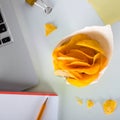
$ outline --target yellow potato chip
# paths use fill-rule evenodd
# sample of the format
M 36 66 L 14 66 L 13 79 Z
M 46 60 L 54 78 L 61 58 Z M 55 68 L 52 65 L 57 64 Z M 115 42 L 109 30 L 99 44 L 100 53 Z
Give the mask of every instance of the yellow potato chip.
M 83 46 L 94 49 L 95 50 L 103 54 L 105 54 L 101 46 L 98 41 L 89 39 L 85 39 L 87 40 L 81 40 L 75 44 L 82 46 Z
M 67 46 L 68 42 L 65 42 L 65 44 L 59 46 L 54 49 L 53 54 L 55 52 L 59 52 L 63 54 L 69 53 L 67 52 L 71 49 L 68 47 Z
M 82 79 L 83 76 L 81 76 L 83 75 L 78 72 L 69 70 L 69 73 L 73 75 L 71 78 L 78 79 Z
M 84 62 L 89 63 L 89 61 L 90 61 L 88 57 L 83 54 L 83 53 L 76 49 L 71 49 L 73 50 L 70 50 L 68 54 L 65 55 L 72 57 L 73 57 L 77 59 L 79 59 L 80 62 Z
M 63 70 L 65 70 L 65 64 L 71 63 L 69 62 L 71 61 L 63 60 L 65 61 L 57 60 L 52 61 L 54 62 L 54 69 L 56 70 L 60 70 L 58 69 Z
M 94 56 L 93 60 L 92 65 L 94 65 L 95 61 L 99 59 L 100 61 L 101 55 L 102 54 L 98 53 Z
M 69 56 L 66 55 L 58 51 L 59 52 L 55 51 L 54 52 L 52 56 L 53 56 L 53 59 L 60 60 L 66 60 L 73 61 L 78 60 L 76 58 Z
M 76 98 L 76 99 L 79 105 L 82 105 L 83 104 L 83 100 L 81 98 L 77 97 Z
M 79 60 L 73 56 L 69 56 L 65 54 L 63 54 L 59 52 L 58 53 L 56 59 L 61 60 L 65 60 L 74 61 Z M 55 58 L 55 57 L 54 56 L 54 58 Z
M 66 77 L 67 82 L 74 86 L 81 87 L 87 86 L 88 85 L 96 79 L 98 78 L 99 74 L 98 72 L 97 74 L 91 75 L 83 74 L 81 79 L 67 78 Z
M 57 57 L 57 59 L 62 61 L 66 60 L 67 61 L 72 61 L 70 62 L 77 60 L 76 58 L 72 57 L 65 55 L 67 56 L 62 57 L 64 56 L 60 57 Z
M 108 115 L 113 113 L 117 107 L 117 101 L 109 99 L 110 100 L 106 100 L 103 104 L 103 109 L 105 114 L 109 114 Z
M 71 47 L 67 47 L 67 43 L 64 47 L 60 46 L 59 48 L 56 48 L 56 50 L 64 54 L 70 53 L 68 52 L 72 49 L 76 49 L 79 50 L 85 54 L 87 56 L 91 58 L 95 56 L 94 55 L 98 52 L 97 51 L 91 48 L 86 47 L 78 45 L 75 45 L 70 48 Z
M 68 57 L 71 52 L 75 55 L 73 56 L 76 56 L 76 58 L 81 59 L 81 56 L 83 56 L 87 58 L 87 59 L 94 59 L 92 58 L 96 55 L 91 56 L 87 54 L 83 51 L 79 49 L 72 49 L 68 51 L 70 52 L 65 55 L 68 55 Z M 88 49 L 89 51 L 89 48 Z M 90 61 L 91 60 L 89 60 L 89 61 Z
M 83 52 L 88 56 L 91 58 L 93 58 L 97 53 L 94 49 L 82 46 L 76 45 L 76 48 Z
M 88 100 L 87 101 L 87 108 L 92 108 L 94 105 L 94 101 L 90 99 Z
M 63 55 L 67 53 L 65 53 L 66 51 L 63 52 L 59 46 L 58 48 L 54 48 L 56 49 L 54 50 L 52 56 L 59 56 L 60 54 Z
M 64 52 L 65 51 L 69 51 L 69 50 L 74 48 L 77 41 L 78 43 L 79 40 L 86 39 L 90 39 L 87 35 L 83 34 L 80 34 L 76 35 L 72 37 L 63 44 L 57 48 L 55 49 L 59 49 L 57 50 Z M 73 39 L 74 38 L 76 39 Z
M 78 62 L 79 66 L 81 63 L 81 67 L 82 66 L 86 65 L 84 66 L 90 66 L 90 63 L 92 64 L 93 59 L 92 61 L 93 57 L 88 56 L 88 55 L 81 51 L 76 49 L 74 49 L 70 50 L 71 51 L 67 54 L 64 54 L 60 52 L 56 52 L 56 56 L 54 51 L 53 57 L 55 60 L 55 58 L 59 60 L 71 60 L 71 62 L 76 62 L 72 64 L 76 64 L 76 66 L 78 61 L 79 63 Z M 87 63 L 88 61 L 89 63 Z
M 101 62 L 100 67 L 100 71 L 104 69 L 108 63 L 108 62 L 107 58 L 103 55 L 101 55 Z
M 63 70 L 56 70 L 55 73 L 55 75 L 63 77 L 75 77 L 67 71 Z
M 54 25 L 50 23 L 46 23 L 48 24 L 45 24 L 45 35 L 47 36 L 53 32 L 53 31 L 57 29 L 58 28 Z
M 79 34 L 72 36 L 68 44 L 69 47 L 77 45 L 75 44 L 79 42 L 79 41 L 89 39 L 87 40 L 92 39 L 90 37 L 84 34 Z
M 59 70 L 57 69 L 65 70 L 66 68 L 66 64 L 67 64 L 71 63 L 71 59 L 69 60 L 64 60 L 54 59 L 53 62 L 54 66 L 54 70 Z
M 54 59 L 53 61 L 54 69 L 55 70 L 56 70 L 60 69 L 58 65 L 58 61 Z
M 65 65 L 69 68 L 79 68 L 84 66 L 85 67 L 90 67 L 91 65 L 85 62 L 82 62 L 78 60 L 75 60 L 73 61 L 69 64 Z
M 95 73 L 99 72 L 100 68 L 99 62 L 97 65 L 97 63 L 91 67 L 88 67 L 84 68 L 86 67 L 76 68 L 71 68 L 71 70 L 73 70 L 75 72 L 84 73 L 90 75 L 97 74 Z
M 101 65 L 100 67 L 101 63 L 100 54 L 99 53 L 94 57 L 93 64 L 91 66 L 87 67 L 80 65 L 82 66 L 77 65 L 77 64 L 73 66 L 72 64 L 71 66 L 71 63 L 66 66 L 70 68 L 69 69 L 73 70 L 71 71 L 76 71 L 76 72 L 88 74 L 88 75 L 95 74 L 100 71 L 100 69 Z

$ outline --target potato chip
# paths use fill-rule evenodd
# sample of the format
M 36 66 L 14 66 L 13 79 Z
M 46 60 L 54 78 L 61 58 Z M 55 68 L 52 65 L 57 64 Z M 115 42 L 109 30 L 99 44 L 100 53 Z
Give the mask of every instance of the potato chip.
M 59 49 L 57 50 L 64 52 L 65 51 L 69 51 L 69 50 L 74 48 L 77 41 L 84 39 L 90 39 L 87 35 L 83 34 L 80 34 L 73 36 L 75 37 L 76 36 L 76 38 L 75 39 L 71 39 L 74 38 L 72 37 L 63 44 L 57 48 L 55 49 Z
M 67 56 L 62 57 L 64 56 L 60 57 L 57 57 L 57 59 L 62 61 L 66 60 L 67 61 L 72 61 L 70 62 L 74 61 L 78 60 L 77 59 L 73 57 L 68 56 L 66 55 Z
M 98 78 L 99 74 L 98 72 L 97 74 L 91 75 L 83 74 L 81 79 L 67 78 L 66 77 L 67 82 L 74 86 L 81 87 L 87 86 L 88 85 L 92 82 L 97 78 Z
M 50 23 L 46 23 L 48 24 L 45 24 L 45 35 L 47 36 L 55 30 L 58 28 L 54 25 Z
M 75 61 L 79 59 L 72 57 L 74 56 L 69 56 L 60 52 L 57 53 L 59 54 L 55 55 L 57 56 L 53 58 L 56 58 L 58 60 L 64 60 Z
M 65 54 L 69 52 L 70 48 L 68 47 L 67 46 L 68 42 L 64 42 L 66 43 L 58 47 L 56 47 L 54 51 L 53 52 L 53 53 L 58 52 Z
M 99 73 L 100 67 L 99 62 L 97 65 L 97 63 L 91 67 L 87 67 L 75 68 L 71 68 L 71 70 L 73 70 L 75 72 L 84 73 L 89 75 L 96 74 L 98 71 Z
M 97 53 L 98 52 L 93 49 L 82 46 L 76 45 L 75 45 L 71 48 L 64 48 L 60 47 L 59 49 L 56 48 L 57 53 L 58 51 L 63 54 L 67 54 L 71 51 L 69 50 L 75 50 L 73 49 L 78 50 L 81 52 L 83 53 L 81 54 L 83 54 L 89 58 L 91 58 L 92 59 Z M 54 52 L 55 52 L 55 51 L 54 50 Z
M 66 53 L 67 56 L 74 57 L 74 58 L 79 59 L 80 62 L 84 62 L 89 63 L 90 59 L 89 61 L 90 58 L 89 58 L 83 54 L 83 53 L 76 49 L 72 49 L 72 51 L 71 49 L 67 55 Z
M 102 70 L 107 66 L 108 62 L 107 58 L 103 55 L 101 55 L 101 61 L 100 68 L 100 72 Z
M 93 100 L 89 99 L 87 101 L 87 108 L 92 108 L 94 105 L 95 104 Z
M 68 44 L 69 47 L 77 45 L 75 44 L 79 42 L 79 41 L 89 39 L 87 40 L 92 39 L 90 37 L 84 34 L 79 34 L 72 36 L 72 37 Z
M 117 101 L 110 99 L 108 100 L 106 100 L 103 104 L 103 109 L 105 114 L 109 114 L 108 115 L 113 113 L 117 107 Z
M 56 70 L 55 73 L 55 75 L 63 77 L 75 77 L 67 71 L 63 70 Z
M 81 98 L 77 97 L 76 98 L 76 99 L 79 105 L 82 105 L 83 104 L 83 100 Z
M 69 63 L 70 63 L 70 61 L 64 60 L 65 61 L 57 60 L 52 61 L 54 62 L 54 69 L 56 70 L 60 69 L 61 70 L 65 70 L 66 69 L 65 65 Z
M 82 79 L 83 77 L 81 73 L 80 75 L 80 73 L 75 71 L 69 70 L 69 73 L 73 75 L 71 78 L 78 79 Z
M 53 63 L 54 67 L 54 70 L 56 70 L 60 69 L 58 65 L 58 61 L 54 59 L 53 61 L 54 65 Z
M 56 70 L 55 73 L 57 76 L 66 77 L 66 78 L 69 77 L 77 79 L 81 79 L 82 77 L 82 75 L 76 72 L 72 71 L 60 70 Z
M 91 65 L 85 62 L 82 62 L 78 60 L 74 60 L 76 61 L 73 61 L 69 64 L 65 65 L 69 68 L 79 68 L 84 66 L 85 67 L 90 67 Z
M 99 43 L 100 42 L 95 41 L 97 40 L 85 39 L 86 40 L 81 40 L 75 44 L 86 47 L 91 48 L 103 54 L 105 54 L 102 48 Z
M 82 66 L 78 66 L 76 63 L 76 66 L 74 65 L 75 66 L 71 65 L 71 63 L 66 66 L 68 67 L 72 70 L 80 73 L 84 73 L 89 75 L 92 74 L 97 74 L 95 73 L 99 72 L 101 65 L 100 67 L 101 63 L 100 54 L 99 53 L 94 57 L 93 64 L 91 66 L 87 67 L 80 65 Z
M 63 69 L 63 70 L 66 69 L 66 64 L 70 64 L 72 60 L 73 62 L 73 59 L 71 58 L 69 59 L 55 59 L 53 60 L 54 66 L 54 70 Z
M 99 53 L 98 53 L 94 56 L 93 60 L 92 65 L 94 65 L 95 61 L 101 58 L 101 54 Z
M 65 55 L 59 52 L 58 51 L 57 55 L 54 56 L 54 60 L 56 57 L 56 59 L 61 60 L 67 60 L 71 61 L 71 65 L 72 64 L 78 65 L 78 64 L 82 66 L 90 66 L 90 62 L 92 64 L 93 59 L 92 61 L 93 57 L 88 56 L 84 53 L 83 52 L 76 49 L 73 49 L 69 52 L 71 53 L 65 54 Z
M 77 45 L 76 48 L 83 52 L 84 52 L 84 55 L 85 53 L 88 57 L 93 58 L 97 53 L 98 52 L 94 50 L 94 49 L 82 46 Z

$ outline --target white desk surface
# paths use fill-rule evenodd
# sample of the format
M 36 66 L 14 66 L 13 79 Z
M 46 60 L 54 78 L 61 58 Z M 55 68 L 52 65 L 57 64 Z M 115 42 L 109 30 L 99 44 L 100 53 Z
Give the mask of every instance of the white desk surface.
M 102 78 L 100 79 L 99 83 L 83 88 L 77 88 L 66 84 L 64 79 L 55 76 L 53 71 L 52 58 L 52 52 L 57 43 L 64 37 L 69 34 L 76 30 L 81 29 L 87 26 L 98 25 L 104 25 L 99 17 L 91 6 L 86 0 L 51 0 L 54 6 L 51 14 L 45 15 L 40 8 L 35 6 L 31 7 L 26 4 L 24 0 L 11 0 L 14 2 L 15 8 L 19 22 L 22 31 L 25 36 L 28 46 L 32 56 L 33 62 L 40 80 L 40 84 L 36 87 L 31 90 L 32 91 L 55 92 L 60 96 L 59 119 L 60 120 L 91 120 L 95 119 L 100 120 L 120 120 L 119 110 L 120 112 L 120 105 L 117 109 L 112 115 L 108 116 L 104 114 L 100 104 L 96 104 L 91 110 L 88 110 L 85 104 L 82 106 L 78 105 L 75 98 L 77 96 L 84 99 L 90 98 L 93 99 L 98 99 L 102 98 L 107 99 L 120 97 L 120 76 L 119 71 L 120 65 L 119 63 L 120 59 L 119 55 L 120 51 L 119 43 L 120 35 L 120 23 L 117 23 L 111 26 L 114 34 L 114 47 L 113 58 L 109 67 Z M 53 23 L 59 28 L 46 38 L 44 30 L 44 24 L 49 22 Z

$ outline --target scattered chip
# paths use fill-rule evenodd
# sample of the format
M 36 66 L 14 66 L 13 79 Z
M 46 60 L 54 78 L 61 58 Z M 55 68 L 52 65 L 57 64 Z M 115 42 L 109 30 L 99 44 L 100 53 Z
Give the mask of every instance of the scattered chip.
M 116 109 L 117 107 L 117 101 L 110 99 L 108 100 L 107 100 L 103 103 L 103 107 L 104 113 L 108 115 L 113 113 Z
M 45 24 L 45 35 L 47 36 L 53 32 L 53 31 L 57 29 L 58 28 L 54 25 L 50 23 L 46 23 L 48 24 Z
M 106 115 L 110 115 L 114 112 L 115 112 L 116 109 L 118 105 L 119 100 L 108 99 L 106 100 L 101 104 L 104 112 Z M 93 107 L 93 105 L 94 107 L 96 102 L 101 103 L 99 99 L 94 102 L 95 101 L 91 99 L 87 99 L 86 104 L 87 108 L 89 108 L 89 109 Z M 85 102 L 82 101 L 86 101 L 84 99 L 77 97 L 75 97 L 77 101 L 78 104 L 81 105 Z
M 82 105 L 83 104 L 83 100 L 78 97 L 76 97 L 76 99 L 79 105 Z
M 90 99 L 88 100 L 87 101 L 87 108 L 92 108 L 94 105 L 94 101 Z

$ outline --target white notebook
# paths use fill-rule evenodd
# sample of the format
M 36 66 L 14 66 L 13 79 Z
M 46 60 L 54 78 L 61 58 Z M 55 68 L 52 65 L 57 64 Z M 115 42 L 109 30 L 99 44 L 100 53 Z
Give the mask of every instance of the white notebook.
M 42 120 L 58 120 L 58 106 L 59 100 L 57 95 L 55 94 L 44 94 L 40 93 L 26 92 L 0 92 L 0 120 L 36 120 L 36 119 L 41 108 L 43 104 L 47 97 L 48 97 L 48 99 L 45 110 L 42 116 Z

